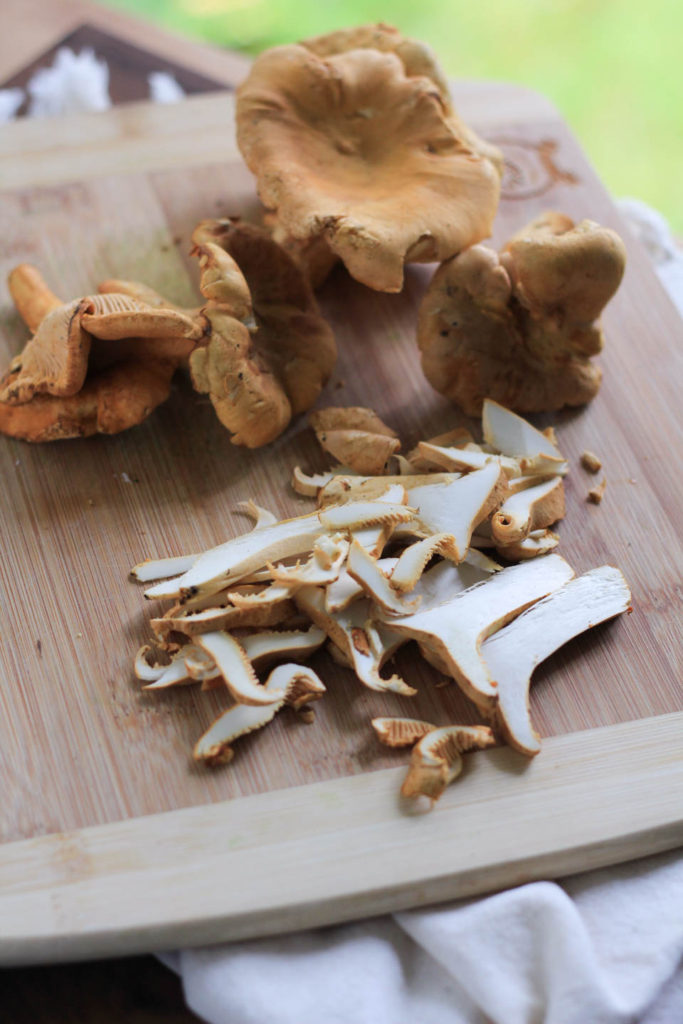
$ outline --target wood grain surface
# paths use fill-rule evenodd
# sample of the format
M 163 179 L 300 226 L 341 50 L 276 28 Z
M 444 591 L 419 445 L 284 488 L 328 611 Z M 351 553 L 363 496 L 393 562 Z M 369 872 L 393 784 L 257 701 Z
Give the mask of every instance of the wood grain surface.
M 398 757 L 377 747 L 367 725 L 371 714 L 410 714 L 440 722 L 476 720 L 476 713 L 454 686 L 437 687 L 438 677 L 409 651 L 399 654 L 402 671 L 421 691 L 414 701 L 370 693 L 322 654 L 312 662 L 330 688 L 311 727 L 283 713 L 266 731 L 241 741 L 235 763 L 215 772 L 194 766 L 189 758 L 193 742 L 225 703 L 220 696 L 186 687 L 163 695 L 143 695 L 131 672 L 132 655 L 149 634 L 146 622 L 152 610 L 126 573 L 141 558 L 202 550 L 248 527 L 235 506 L 249 497 L 285 516 L 311 507 L 290 491 L 288 480 L 295 463 L 314 470 L 324 465 L 303 419 L 268 449 L 251 452 L 233 446 L 208 403 L 179 376 L 171 400 L 142 426 L 121 436 L 34 446 L 0 438 L 3 548 L 1 610 L 0 768 L 4 783 L 0 836 L 8 841 L 374 770 L 397 763 Z M 502 144 L 509 163 L 494 239 L 498 243 L 542 209 L 554 207 L 622 229 L 630 253 L 626 279 L 606 314 L 605 386 L 590 407 L 537 420 L 556 423 L 561 448 L 571 462 L 561 552 L 579 572 L 607 561 L 622 568 L 633 590 L 634 613 L 570 644 L 538 671 L 533 694 L 534 717 L 545 736 L 658 715 L 683 708 L 677 629 L 681 552 L 676 519 L 681 502 L 678 457 L 681 324 L 638 246 L 628 238 L 609 199 L 559 118 L 523 120 L 521 100 L 511 123 L 503 89 L 497 107 L 491 90 L 486 98 L 485 134 Z M 157 169 L 131 170 L 130 155 L 92 142 L 88 178 L 66 182 L 55 126 L 43 125 L 31 157 L 41 184 L 16 187 L 16 169 L 24 157 L 7 137 L 1 167 L 15 184 L 1 195 L 5 241 L 0 262 L 2 275 L 20 260 L 34 262 L 64 299 L 91 292 L 104 277 L 140 278 L 183 305 L 196 299 L 196 269 L 188 255 L 188 236 L 196 220 L 209 215 L 256 215 L 253 180 L 240 162 L 209 162 L 216 135 L 208 126 L 213 111 L 223 134 L 230 106 L 224 96 L 188 100 L 184 113 L 128 106 L 128 127 L 136 118 L 149 155 L 158 139 Z M 432 391 L 420 373 L 414 334 L 416 311 L 432 268 L 411 267 L 401 296 L 372 293 L 337 269 L 320 293 L 320 305 L 334 327 L 341 356 L 321 404 L 371 404 L 407 443 L 462 423 L 460 413 Z M 20 348 L 27 334 L 2 290 L 0 355 L 3 363 Z M 586 446 L 600 453 L 609 485 L 600 507 L 585 502 L 592 480 L 577 463 Z M 184 156 L 171 129 L 194 103 L 194 132 L 204 133 L 204 164 L 194 151 Z M 99 120 L 101 133 L 119 131 L 120 111 Z M 34 126 L 16 125 L 19 140 Z

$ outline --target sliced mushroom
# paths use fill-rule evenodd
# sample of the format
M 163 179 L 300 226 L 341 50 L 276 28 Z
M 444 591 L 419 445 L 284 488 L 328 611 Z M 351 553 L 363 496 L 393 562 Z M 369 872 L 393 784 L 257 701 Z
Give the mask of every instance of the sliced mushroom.
M 424 735 L 412 750 L 410 767 L 401 789 L 401 794 L 406 797 L 426 796 L 433 802 L 439 799 L 446 787 L 461 773 L 463 766 L 462 753 L 495 745 L 495 738 L 490 728 L 483 726 L 460 726 L 456 725 L 431 730 Z
M 526 420 L 497 402 L 488 398 L 483 401 L 482 412 L 482 427 L 484 440 L 502 454 L 514 457 L 533 457 L 541 454 L 560 461 L 564 461 L 555 443 Z
M 565 516 L 564 486 L 561 477 L 554 477 L 509 496 L 491 518 L 491 528 L 494 540 L 499 545 L 505 546 L 520 542 L 532 532 L 547 527 Z
M 405 696 L 412 696 L 417 692 L 396 674 L 386 680 L 379 675 L 383 663 L 403 641 L 400 636 L 389 636 L 391 626 L 378 634 L 377 627 L 370 621 L 371 603 L 366 599 L 357 600 L 344 610 L 331 615 L 325 607 L 325 597 L 321 588 L 305 587 L 297 591 L 295 598 L 297 605 L 318 626 L 323 630 L 352 665 L 360 681 L 370 688 L 379 691 L 390 690 Z M 395 638 L 395 647 L 390 646 Z
M 555 549 L 559 543 L 559 536 L 547 528 L 529 533 L 523 540 L 507 545 L 499 545 L 495 548 L 500 556 L 510 561 L 517 561 L 544 555 Z
M 140 582 L 148 582 L 176 577 L 188 571 L 199 557 L 198 554 L 183 556 L 175 556 L 159 559 L 148 559 L 134 566 L 130 571 L 130 576 Z
M 242 704 L 255 705 L 268 705 L 284 698 L 284 691 L 266 687 L 260 684 L 244 649 L 234 637 L 222 630 L 203 634 L 196 637 L 196 644 L 213 658 L 233 698 Z
M 526 611 L 506 627 L 484 642 L 481 652 L 492 679 L 497 681 L 496 717 L 506 740 L 520 752 L 532 756 L 540 751 L 540 739 L 531 722 L 529 710 L 529 691 L 532 675 L 537 665 L 578 634 L 629 609 L 631 596 L 627 583 L 619 570 L 608 566 L 602 566 L 570 581 Z
M 342 464 L 361 474 L 376 475 L 383 473 L 388 460 L 400 447 L 400 442 L 395 432 L 385 424 L 372 410 L 361 407 L 328 407 L 309 414 L 309 421 L 322 448 L 333 456 Z
M 400 485 L 404 490 L 427 484 L 447 483 L 459 478 L 461 474 L 445 473 L 412 474 L 395 476 L 354 476 L 336 475 L 323 486 L 318 493 L 318 503 L 320 507 L 345 501 L 367 499 L 398 500 L 394 498 L 382 497 L 391 493 L 388 488 Z
M 405 718 L 374 718 L 371 723 L 378 737 L 383 744 L 394 748 L 413 745 L 429 732 L 437 728 L 432 724 L 421 720 Z
M 574 575 L 572 569 L 560 556 L 552 554 L 507 568 L 488 577 L 485 581 L 456 596 L 447 603 L 400 618 L 392 617 L 388 623 L 392 630 L 419 641 L 435 651 L 465 694 L 485 711 L 495 705 L 496 686 L 481 656 L 480 647 L 483 640 L 538 600 L 557 589 Z
M 363 590 L 385 613 L 403 615 L 408 614 L 417 607 L 419 600 L 409 601 L 401 598 L 379 565 L 377 560 L 371 557 L 365 548 L 354 539 L 350 547 L 347 568 L 348 574 L 360 585 Z
M 495 463 L 503 469 L 508 478 L 521 475 L 521 469 L 517 460 L 485 451 L 480 446 L 472 444 L 465 447 L 445 447 L 420 441 L 418 448 L 421 458 L 427 463 L 449 471 L 468 472 L 482 468 L 491 463 Z
M 296 466 L 293 471 L 291 483 L 294 490 L 301 495 L 309 497 L 316 497 L 320 489 L 322 488 L 333 479 L 334 474 L 328 473 L 308 475 L 304 474 L 300 467 Z
M 262 689 L 278 697 L 265 706 L 249 706 L 245 704 L 238 704 L 222 714 L 202 736 L 194 748 L 194 759 L 213 766 L 228 763 L 233 759 L 234 753 L 230 744 L 239 737 L 262 727 L 272 720 L 279 709 L 286 703 L 297 709 L 312 700 L 318 699 L 325 693 L 325 688 L 317 675 L 311 670 L 295 664 L 281 665 L 272 672 Z
M 241 637 L 239 641 L 244 648 L 249 659 L 254 666 L 258 666 L 271 659 L 282 656 L 304 658 L 314 652 L 324 643 L 326 636 L 323 630 L 312 624 L 307 630 L 285 631 L 271 631 L 255 633 Z
M 447 534 L 453 536 L 454 543 L 451 555 L 454 561 L 462 561 L 467 551 L 474 528 L 488 516 L 499 505 L 506 490 L 506 480 L 504 472 L 496 464 L 492 463 L 482 469 L 473 472 L 448 484 L 435 484 L 407 489 L 408 504 L 416 508 L 415 528 L 420 535 Z

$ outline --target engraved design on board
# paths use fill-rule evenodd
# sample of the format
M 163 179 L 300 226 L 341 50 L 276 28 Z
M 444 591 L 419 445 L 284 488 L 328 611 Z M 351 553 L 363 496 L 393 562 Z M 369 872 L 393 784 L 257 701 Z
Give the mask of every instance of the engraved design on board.
M 550 190 L 554 185 L 559 183 L 573 185 L 578 184 L 579 178 L 575 173 L 561 168 L 556 164 L 555 153 L 559 145 L 557 141 L 550 139 L 535 141 L 526 140 L 504 136 L 489 139 L 503 151 L 504 164 L 501 188 L 501 199 L 527 199 L 539 196 Z

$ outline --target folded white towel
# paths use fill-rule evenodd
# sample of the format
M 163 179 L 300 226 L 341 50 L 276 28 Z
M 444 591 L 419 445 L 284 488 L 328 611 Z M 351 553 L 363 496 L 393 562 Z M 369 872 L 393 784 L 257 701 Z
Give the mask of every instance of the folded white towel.
M 557 883 L 541 881 L 488 897 L 356 923 L 274 938 L 185 951 L 161 958 L 181 974 L 188 1007 L 211 1024 L 624 1024 L 682 1024 L 683 1013 L 683 853 L 678 851 L 611 869 L 592 872 Z

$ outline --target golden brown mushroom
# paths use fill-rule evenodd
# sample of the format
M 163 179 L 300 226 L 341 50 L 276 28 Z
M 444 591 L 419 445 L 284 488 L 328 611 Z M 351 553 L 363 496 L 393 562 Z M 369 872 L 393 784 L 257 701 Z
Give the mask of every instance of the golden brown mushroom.
M 599 390 L 602 372 L 589 359 L 603 348 L 603 335 L 597 318 L 617 289 L 624 271 L 625 249 L 617 233 L 587 220 L 575 226 L 569 218 L 557 213 L 546 213 L 514 236 L 500 254 L 478 245 L 442 264 L 436 273 L 423 300 L 419 314 L 418 335 L 423 371 L 434 388 L 459 404 L 470 415 L 478 415 L 487 396 L 519 412 L 548 411 L 589 402 Z
M 196 389 L 209 394 L 220 420 L 234 433 L 233 442 L 255 448 L 274 439 L 288 426 L 291 417 L 313 406 L 331 372 L 337 356 L 333 332 L 320 315 L 311 288 L 292 259 L 262 229 L 236 220 L 202 220 L 192 237 L 202 272 L 200 288 L 208 301 L 202 310 L 209 324 L 208 342 L 195 350 L 190 357 L 191 376 Z
M 499 169 L 492 153 L 453 113 L 440 73 L 436 79 L 424 59 L 404 60 L 406 51 L 419 45 L 389 38 L 392 30 L 379 30 L 382 49 L 374 48 L 371 28 L 359 44 L 364 29 L 268 50 L 257 59 L 237 98 L 238 143 L 249 168 L 257 175 L 259 195 L 267 208 L 276 212 L 281 234 L 305 244 L 322 237 L 355 278 L 380 291 L 401 291 L 404 261 L 426 262 L 444 259 L 489 235 L 499 196 Z
M 173 372 L 202 334 L 202 327 L 179 309 L 157 309 L 128 294 L 114 292 L 89 296 L 64 303 L 50 291 L 37 269 L 24 263 L 13 270 L 9 277 L 9 288 L 18 310 L 34 334 L 0 380 L 0 431 L 24 440 L 37 442 L 106 433 L 116 433 L 138 424 L 168 397 Z
M 343 465 L 363 475 L 376 475 L 383 473 L 387 461 L 400 447 L 400 442 L 395 432 L 385 424 L 372 410 L 361 407 L 327 407 L 310 414 L 309 421 L 322 448 L 331 454 Z

